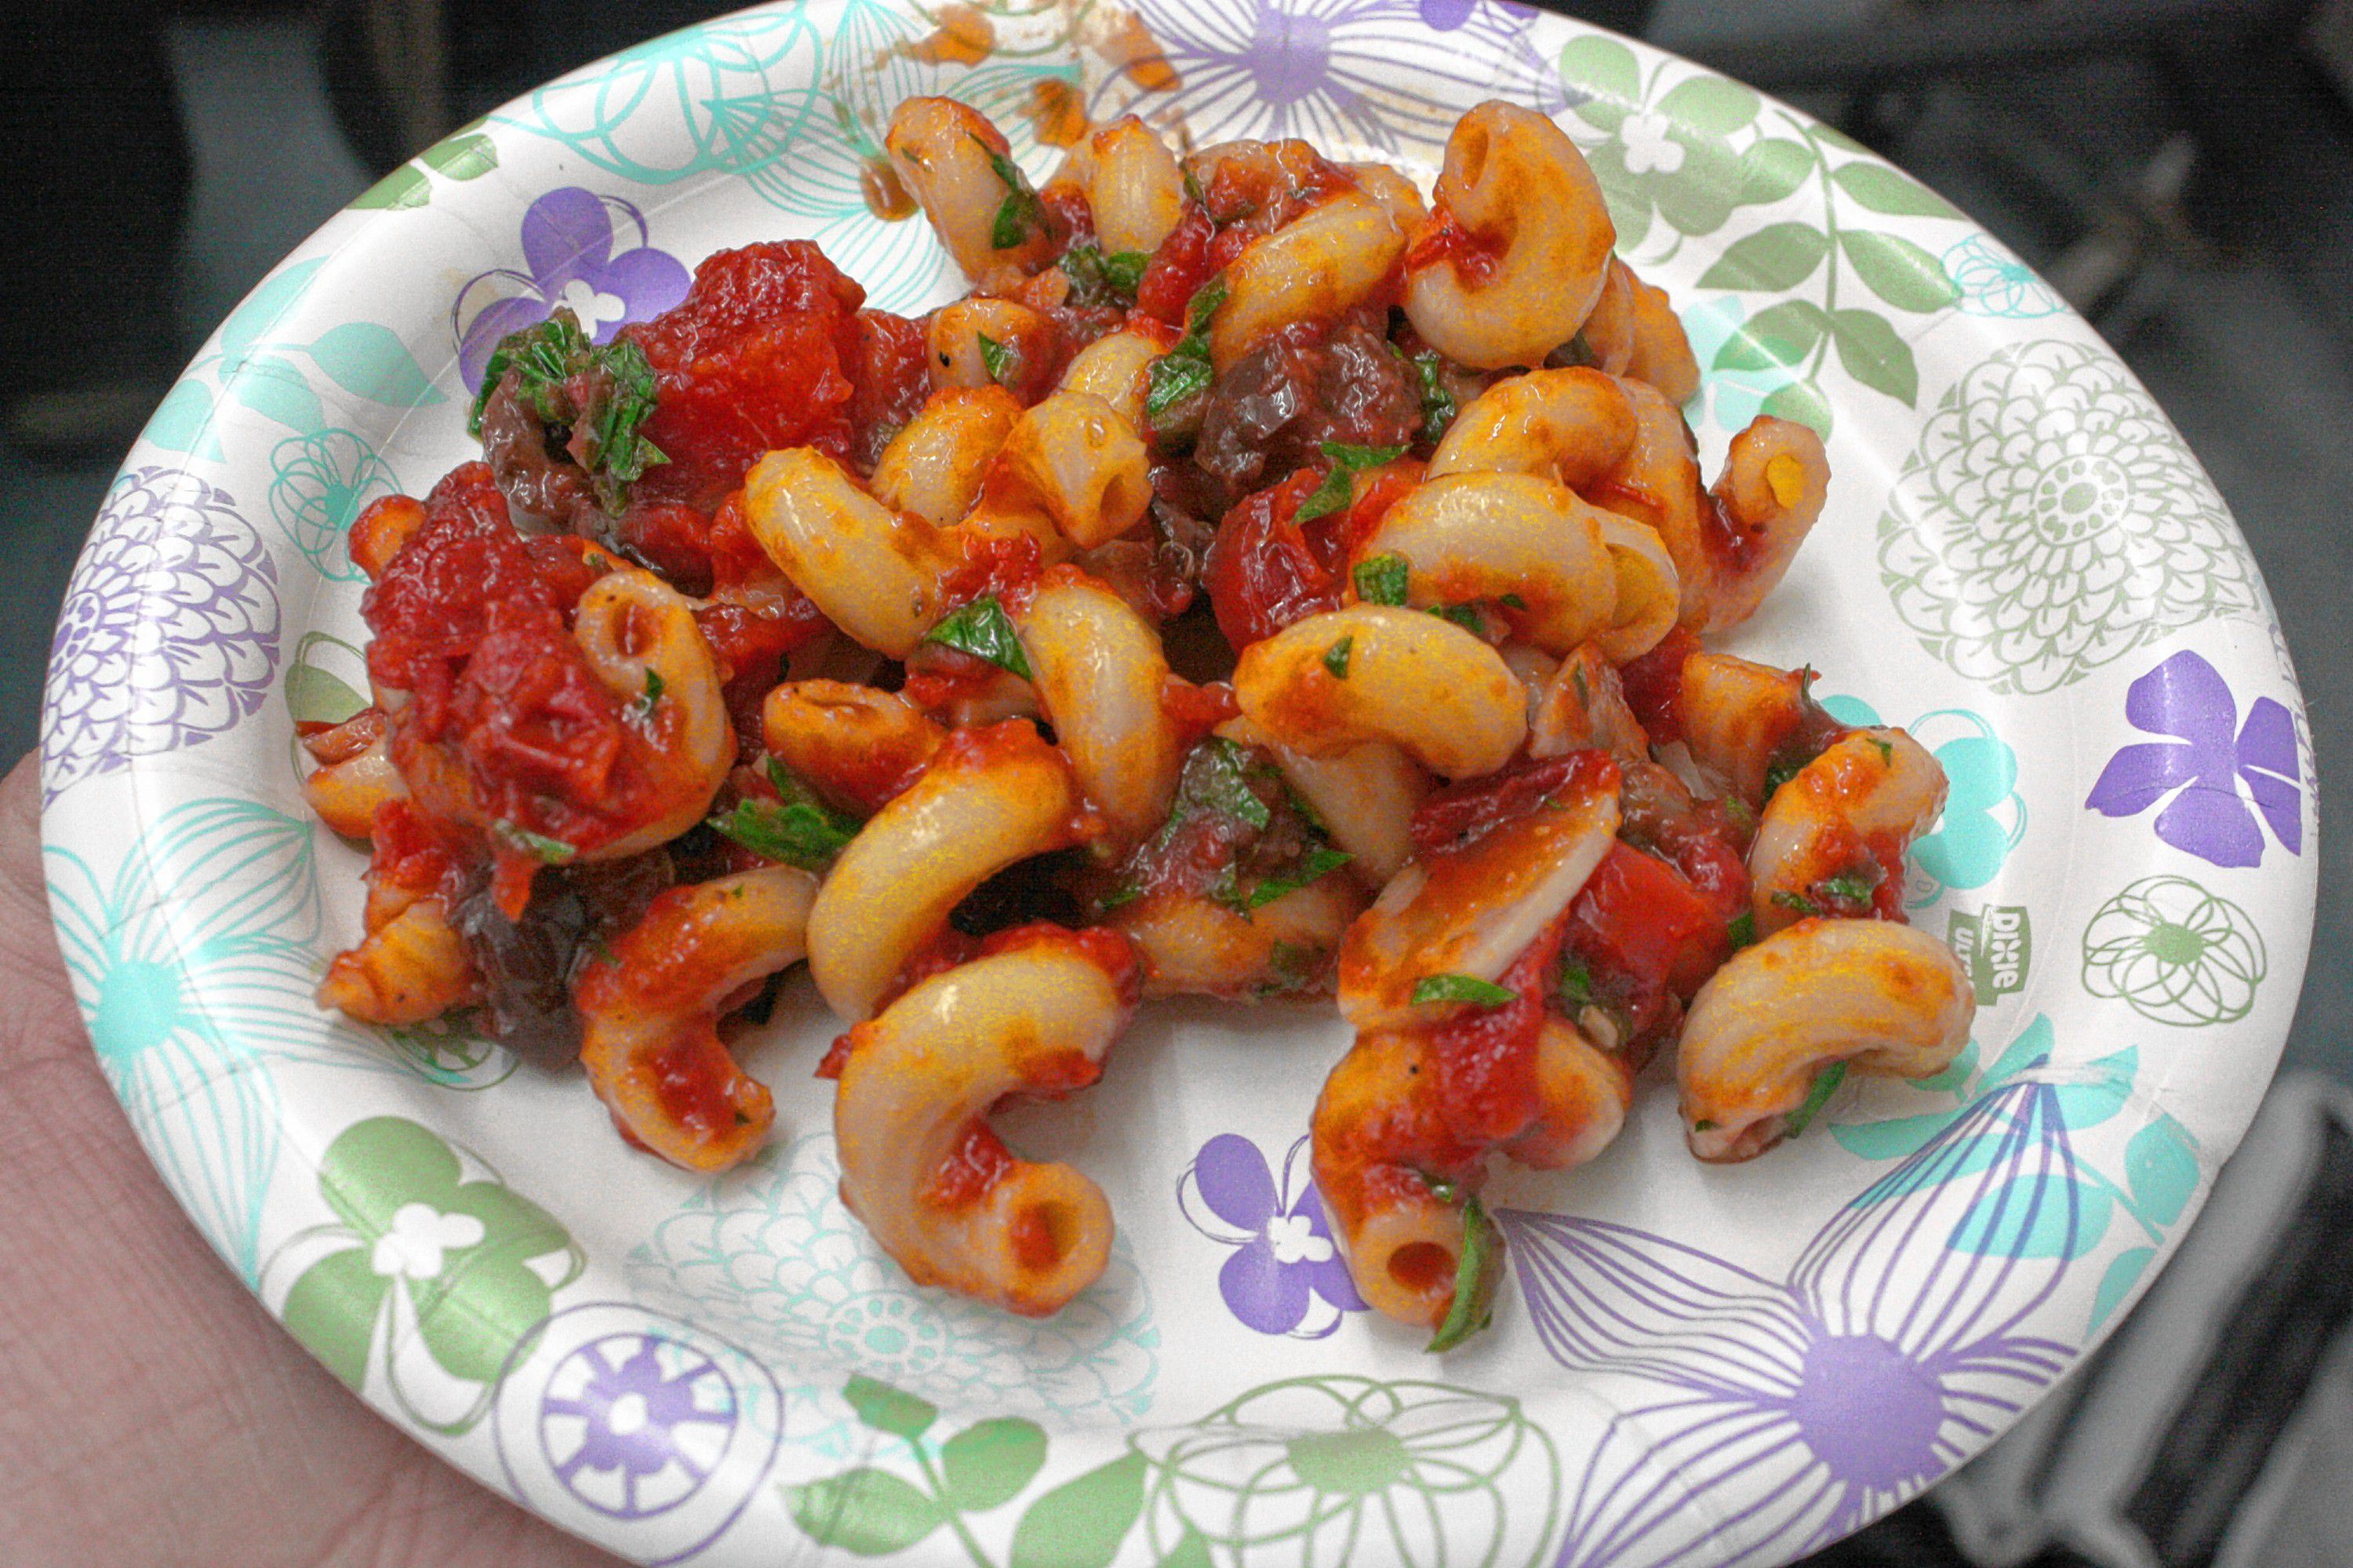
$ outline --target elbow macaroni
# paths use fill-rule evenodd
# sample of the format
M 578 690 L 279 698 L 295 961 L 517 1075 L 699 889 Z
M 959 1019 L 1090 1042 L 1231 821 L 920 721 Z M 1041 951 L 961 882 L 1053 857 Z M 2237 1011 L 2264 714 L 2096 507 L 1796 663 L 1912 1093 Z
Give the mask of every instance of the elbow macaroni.
M 1360 605 L 1311 616 L 1245 650 L 1233 678 L 1240 708 L 1273 743 L 1312 756 L 1332 756 L 1370 741 L 1394 744 L 1424 766 L 1451 779 L 1488 772 L 1506 762 L 1525 736 L 1525 700 L 1519 683 L 1493 649 L 1457 626 L 1419 611 L 1375 605 Z M 1331 673 L 1330 652 L 1345 637 L 1351 646 L 1345 677 Z

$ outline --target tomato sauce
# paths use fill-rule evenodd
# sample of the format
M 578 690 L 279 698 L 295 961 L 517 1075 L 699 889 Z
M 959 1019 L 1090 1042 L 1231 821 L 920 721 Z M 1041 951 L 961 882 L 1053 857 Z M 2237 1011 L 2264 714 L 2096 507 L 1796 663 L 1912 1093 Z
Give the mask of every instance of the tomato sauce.
M 1181 331 L 1185 324 L 1187 303 L 1216 270 L 1208 260 L 1208 245 L 1214 230 L 1208 217 L 1200 207 L 1188 202 L 1179 221 L 1155 250 L 1139 282 L 1136 309 L 1142 315 Z
M 1468 1007 L 1431 1031 L 1437 1071 L 1431 1086 L 1451 1135 L 1465 1143 L 1493 1147 L 1518 1136 L 1534 1123 L 1541 1108 L 1536 1066 L 1537 1044 L 1558 960 L 1567 916 L 1552 922 L 1497 981 L 1515 995 L 1511 1002 L 1493 1007 Z
M 1295 514 L 1321 481 L 1320 473 L 1303 469 L 1274 487 L 1250 494 L 1226 514 L 1208 552 L 1203 577 L 1220 630 L 1237 650 L 1261 640 L 1310 615 L 1339 607 L 1341 600 L 1339 513 L 1298 524 Z
M 1704 651 L 1696 636 L 1680 624 L 1671 629 L 1663 639 L 1649 652 L 1621 666 L 1619 673 L 1626 702 L 1652 744 L 1666 745 L 1683 739 L 1682 707 L 1682 670 L 1686 658 Z
M 1407 270 L 1417 272 L 1439 264 L 1450 265 L 1463 283 L 1473 291 L 1490 286 L 1500 272 L 1501 249 L 1489 239 L 1462 226 L 1451 209 L 1441 206 L 1434 210 L 1430 218 L 1415 233 L 1404 260 Z
M 1580 750 L 1559 758 L 1523 760 L 1493 774 L 1448 786 L 1427 798 L 1410 819 L 1409 831 L 1417 853 L 1423 856 L 1459 848 L 1504 822 L 1535 811 L 1559 795 L 1583 796 L 1617 789 L 1621 773 L 1615 760 L 1599 750 Z
M 705 1140 L 732 1129 L 739 1118 L 731 1089 L 739 1072 L 717 1040 L 683 1029 L 649 1052 L 644 1063 L 664 1120 Z

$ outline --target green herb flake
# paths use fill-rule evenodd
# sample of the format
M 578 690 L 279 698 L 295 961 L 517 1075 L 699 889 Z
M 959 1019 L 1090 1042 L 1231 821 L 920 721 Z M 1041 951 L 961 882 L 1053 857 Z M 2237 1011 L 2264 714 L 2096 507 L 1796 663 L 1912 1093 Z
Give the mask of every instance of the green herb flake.
M 1353 644 L 1353 633 L 1344 637 L 1330 646 L 1323 656 L 1323 664 L 1335 679 L 1345 680 L 1348 677 L 1350 656 Z
M 1097 901 L 1097 906 L 1100 910 L 1107 912 L 1134 902 L 1142 896 L 1143 890 L 1139 884 L 1132 880 L 1116 885 Z
M 1145 409 L 1149 418 L 1156 422 L 1169 410 L 1207 391 L 1215 378 L 1208 344 L 1208 327 L 1228 296 L 1229 286 L 1221 272 L 1198 288 L 1187 306 L 1188 327 L 1185 334 L 1168 353 L 1151 363 Z
M 1348 853 L 1325 845 L 1318 845 L 1305 855 L 1295 872 L 1286 875 L 1265 877 L 1252 889 L 1243 903 L 1247 910 L 1258 909 L 1314 883 L 1349 863 L 1353 857 Z
M 1880 737 L 1868 737 L 1880 754 L 1883 766 L 1893 767 L 1893 747 L 1891 742 Z
M 1150 259 L 1142 251 L 1106 253 L 1092 243 L 1071 246 L 1058 261 L 1060 268 L 1072 285 L 1073 301 L 1082 305 L 1102 304 L 1115 300 L 1133 303 Z
M 1811 916 L 1820 914 L 1819 906 L 1810 899 L 1801 895 L 1786 891 L 1777 891 L 1770 896 L 1775 905 L 1790 910 L 1801 916 Z
M 1780 759 L 1769 765 L 1764 779 L 1764 799 L 1768 802 L 1777 792 L 1803 768 L 1805 763 L 1793 759 Z
M 1492 1321 L 1493 1297 L 1501 1277 L 1504 1239 L 1488 1218 L 1475 1195 L 1466 1198 L 1462 1212 L 1464 1234 L 1452 1300 L 1447 1314 L 1426 1349 L 1432 1354 L 1454 1349 Z
M 776 801 L 753 796 L 738 800 L 730 811 L 711 817 L 706 822 L 716 832 L 765 859 L 813 871 L 821 869 L 854 838 L 863 823 L 856 816 L 828 808 L 804 784 L 770 758 L 766 773 L 781 796 Z
M 1260 761 L 1249 748 L 1230 740 L 1213 736 L 1205 744 L 1208 750 L 1206 767 L 1198 771 L 1189 793 L 1193 803 L 1263 830 L 1271 824 L 1271 812 L 1263 800 L 1251 789 L 1248 779 Z
M 507 335 L 497 344 L 488 361 L 469 418 L 469 433 L 479 436 L 486 404 L 510 369 L 518 372 L 518 390 L 543 419 L 555 419 L 558 411 L 554 397 L 592 346 L 570 309 L 559 309 L 545 321 Z
M 649 666 L 645 671 L 644 689 L 642 694 L 632 705 L 634 715 L 641 719 L 651 718 L 664 694 L 665 684 L 662 677 L 658 671 Z
M 1814 889 L 1824 900 L 1852 904 L 1869 903 L 1876 887 L 1884 880 L 1884 872 L 1873 862 L 1862 869 L 1819 881 Z
M 1334 464 L 1295 514 L 1294 521 L 1303 522 L 1344 509 L 1351 502 L 1353 475 L 1395 461 L 1405 452 L 1404 446 L 1371 447 L 1335 442 L 1324 442 L 1321 450 Z
M 1009 372 L 1012 366 L 1012 354 L 1005 346 L 984 334 L 976 334 L 979 352 L 987 373 L 992 381 L 1001 386 L 1007 384 Z
M 548 865 L 561 866 L 569 863 L 578 853 L 575 846 L 562 840 L 526 830 L 502 819 L 494 821 L 491 826 L 492 835 L 507 847 Z
M 1702 1118 L 1692 1123 L 1693 1130 L 1696 1132 L 1704 1132 L 1716 1130 L 1719 1124 L 1711 1119 Z
M 1571 665 L 1572 683 L 1580 706 L 1590 709 L 1590 694 L 1582 664 Z
M 1580 1009 L 1595 1001 L 1590 969 L 1584 962 L 1573 955 L 1565 956 L 1562 971 L 1556 989 L 1564 1005 L 1573 1009 Z
M 1581 327 L 1551 357 L 1562 367 L 1593 366 L 1599 361 L 1591 346 L 1585 329 Z
M 1041 202 L 1024 174 L 1008 154 L 993 150 L 976 134 L 972 139 L 986 154 L 991 168 L 1008 192 L 995 216 L 991 235 L 991 246 L 997 250 L 1015 249 L 1043 228 L 1045 216 Z
M 1466 1003 L 1484 1008 L 1504 1006 L 1519 1000 L 1517 992 L 1491 981 L 1461 973 L 1442 973 L 1424 977 L 1417 982 L 1409 999 L 1414 1005 L 1438 1003 Z
M 1025 681 L 1034 679 L 1033 672 L 1008 616 L 995 596 L 982 596 L 954 610 L 926 633 L 923 641 L 960 650 L 997 665 Z
M 1359 599 L 1367 603 L 1389 606 L 1402 606 L 1407 602 L 1409 577 L 1409 564 L 1402 556 L 1391 554 L 1372 557 L 1357 564 L 1353 569 L 1353 579 Z
M 1428 606 L 1428 612 L 1461 629 L 1474 636 L 1483 639 L 1487 634 L 1486 620 L 1474 607 L 1467 605 Z
M 640 347 L 626 337 L 597 347 L 568 309 L 559 309 L 546 321 L 506 336 L 491 354 L 469 417 L 469 431 L 479 436 L 486 404 L 511 371 L 515 375 L 517 397 L 544 424 L 566 428 L 569 454 L 586 470 L 600 506 L 617 516 L 626 507 L 628 488 L 649 467 L 668 461 L 666 456 L 639 432 L 656 408 L 658 388 L 654 374 Z
M 1736 952 L 1754 945 L 1758 940 L 1754 912 L 1745 910 L 1727 924 L 1726 932 L 1732 948 Z
M 1423 418 L 1421 440 L 1433 445 L 1440 440 L 1460 412 L 1456 400 L 1446 386 L 1440 372 L 1441 359 L 1436 350 L 1428 350 L 1412 357 L 1411 363 L 1417 374 Z
M 1515 592 L 1504 594 L 1497 601 L 1500 605 L 1516 611 L 1525 612 L 1528 608 L 1527 603 L 1522 596 Z M 1583 678 L 1580 671 L 1576 677 L 1582 692 Z
M 594 397 L 587 416 L 592 437 L 580 455 L 604 510 L 617 515 L 627 507 L 627 487 L 641 477 L 647 468 L 668 462 L 667 457 L 639 432 L 657 407 L 657 384 L 650 366 L 638 345 L 626 338 L 592 351 L 589 369 L 605 373 L 601 394 Z
M 1459 1185 L 1453 1181 L 1422 1172 L 1421 1177 L 1432 1196 L 1440 1202 L 1451 1206 L 1455 1204 L 1461 1195 Z
M 1788 1139 L 1796 1139 L 1818 1115 L 1843 1082 L 1848 1071 L 1848 1063 L 1840 1061 L 1832 1064 L 1817 1077 L 1803 1103 L 1785 1119 L 1782 1136 Z

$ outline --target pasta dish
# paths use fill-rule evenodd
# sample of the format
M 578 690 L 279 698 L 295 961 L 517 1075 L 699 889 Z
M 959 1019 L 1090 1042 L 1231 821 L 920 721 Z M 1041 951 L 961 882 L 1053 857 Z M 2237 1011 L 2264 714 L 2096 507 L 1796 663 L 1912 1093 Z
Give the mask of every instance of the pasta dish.
M 562 309 L 498 345 L 471 412 L 481 457 L 355 521 L 373 705 L 338 726 L 306 726 L 309 800 L 330 827 L 370 847 L 363 934 L 327 970 L 322 1005 L 390 1026 L 470 1010 L 475 1027 L 545 1063 L 579 1062 L 625 1140 L 689 1171 L 721 1171 L 770 1139 L 775 1107 L 730 1047 L 797 963 L 846 1028 L 814 1070 L 833 1082 L 843 1199 L 910 1277 L 1024 1314 L 1051 1314 L 1103 1270 L 1113 1229 L 1104 1193 L 1071 1164 L 1023 1160 L 991 1126 L 1001 1102 L 1084 1090 L 1145 998 L 1331 999 L 1355 1034 L 1312 1112 L 1315 1182 L 1362 1298 L 1447 1349 L 1486 1322 L 1503 1245 L 1479 1198 L 1494 1157 L 1552 1171 L 1594 1160 L 1621 1129 L 1645 1065 L 1668 1053 L 1692 1154 L 1738 1162 L 1800 1132 L 1847 1074 L 1933 1075 L 1968 1039 L 1974 992 L 1952 952 L 1903 920 L 1904 855 L 1945 801 L 1939 765 L 1902 729 L 1842 726 L 1812 699 L 1811 676 L 1712 650 L 1780 580 L 1825 504 L 1825 447 L 1806 425 L 1759 416 L 1706 483 L 1683 414 L 1700 374 L 1669 298 L 1619 261 L 1602 193 L 1576 147 L 1548 118 L 1493 101 L 1461 118 L 1430 196 L 1386 165 L 1334 161 L 1295 140 L 1176 151 L 1135 118 L 1081 131 L 1052 180 L 1033 186 L 996 125 L 955 101 L 902 103 L 871 178 L 921 208 L 972 289 L 920 320 L 880 311 L 807 240 L 762 241 L 709 257 L 674 310 L 595 334 Z

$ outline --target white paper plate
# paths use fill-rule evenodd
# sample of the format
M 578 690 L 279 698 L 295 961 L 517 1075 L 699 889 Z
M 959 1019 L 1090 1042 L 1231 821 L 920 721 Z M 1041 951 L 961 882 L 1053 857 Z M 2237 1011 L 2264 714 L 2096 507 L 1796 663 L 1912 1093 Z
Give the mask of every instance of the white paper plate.
M 2201 469 L 2136 380 L 2029 270 L 1930 192 L 1813 121 L 1658 52 L 1493 0 L 1147 0 L 1139 10 L 986 7 L 996 42 L 979 65 L 925 63 L 928 23 L 904 0 L 762 9 L 652 43 L 539 90 L 406 165 L 302 246 L 229 317 L 163 406 L 109 496 L 63 610 L 43 728 L 49 885 L 63 948 L 103 1064 L 153 1159 L 198 1225 L 286 1326 L 405 1430 L 541 1515 L 638 1561 L 776 1564 L 832 1547 L 940 1565 L 1757 1563 L 1800 1556 L 1913 1495 L 1992 1438 L 2110 1327 L 2174 1245 L 2261 1097 L 2292 1016 L 2312 924 L 2311 752 L 2287 656 L 2255 565 Z M 1834 712 L 1908 726 L 1943 759 L 1953 797 L 1907 887 L 1914 921 L 1963 948 L 1980 992 L 1977 1043 L 1931 1083 L 1856 1082 L 1808 1137 L 1736 1170 L 1691 1161 L 1657 1084 L 1596 1166 L 1497 1183 L 1513 1264 L 1493 1331 L 1442 1360 L 1358 1309 L 1332 1262 L 1300 1145 L 1314 1093 L 1346 1037 L 1326 1011 L 1149 1008 L 1087 1097 L 1015 1118 L 1016 1139 L 1098 1177 L 1122 1225 L 1106 1277 L 1054 1320 L 1033 1324 L 910 1286 L 841 1209 L 818 1052 L 837 1026 L 799 980 L 747 1065 L 778 1091 L 780 1137 L 757 1166 L 703 1183 L 628 1151 L 576 1075 L 547 1075 L 457 1030 L 369 1030 L 320 1015 L 309 998 L 327 957 L 359 929 L 361 854 L 312 821 L 298 793 L 291 725 L 357 705 L 360 590 L 341 532 L 367 500 L 426 487 L 468 453 L 462 410 L 487 341 L 564 302 L 605 331 L 671 304 L 704 254 L 760 237 L 813 236 L 885 306 L 913 311 L 954 291 L 927 229 L 870 217 L 857 179 L 900 98 L 945 91 L 994 112 L 1033 174 L 1050 166 L 1025 115 L 1047 83 L 1073 88 L 1092 114 L 1183 115 L 1198 139 L 1293 134 L 1430 175 L 1458 111 L 1498 95 L 1554 111 L 1601 174 L 1629 259 L 1674 292 L 1711 378 L 1690 411 L 1708 463 L 1759 408 L 1827 424 L 1836 477 L 1826 520 L 1736 652 L 1820 667 Z

